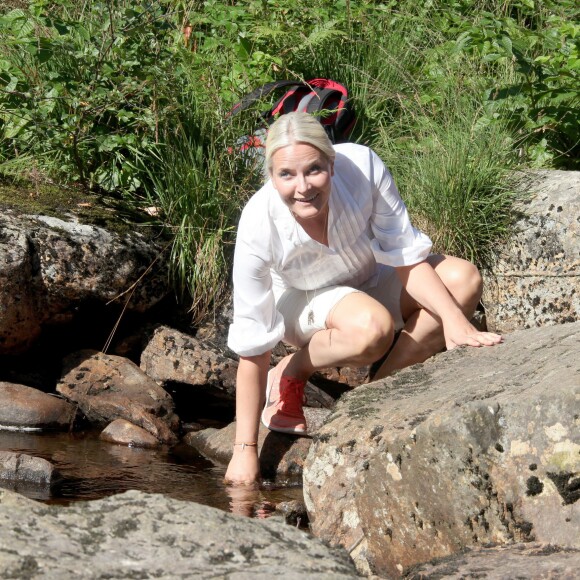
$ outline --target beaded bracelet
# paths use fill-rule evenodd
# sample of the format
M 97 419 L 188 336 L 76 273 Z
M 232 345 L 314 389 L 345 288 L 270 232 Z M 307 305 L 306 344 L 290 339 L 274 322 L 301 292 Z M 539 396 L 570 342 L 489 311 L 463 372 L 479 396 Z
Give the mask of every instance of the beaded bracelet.
M 244 450 L 246 446 L 253 447 L 257 447 L 257 443 L 255 442 L 248 443 L 244 442 L 242 443 L 234 443 L 234 447 L 236 446 L 240 446 L 242 447 L 242 451 Z

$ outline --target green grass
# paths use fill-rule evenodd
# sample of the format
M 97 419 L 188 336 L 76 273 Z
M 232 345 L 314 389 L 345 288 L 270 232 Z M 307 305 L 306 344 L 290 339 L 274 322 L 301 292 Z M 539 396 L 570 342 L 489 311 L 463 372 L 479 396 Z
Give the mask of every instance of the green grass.
M 531 3 L 518 0 L 478 0 L 376 3 L 365 0 L 289 0 L 283 4 L 251 0 L 240 2 L 156 0 L 146 3 L 104 0 L 89 2 L 0 2 L 0 85 L 0 179 L 32 183 L 17 196 L 0 187 L 0 202 L 31 208 L 54 205 L 41 211 L 65 212 L 68 208 L 90 213 L 95 220 L 115 217 L 120 224 L 135 222 L 153 234 L 161 227 L 171 239 L 171 264 L 176 291 L 198 321 L 224 296 L 229 284 L 231 256 L 239 210 L 260 183 L 260 168 L 249 168 L 235 147 L 238 137 L 250 133 L 258 118 L 253 110 L 229 120 L 228 110 L 248 91 L 273 79 L 330 77 L 347 85 L 359 117 L 352 138 L 377 150 L 393 173 L 414 220 L 433 238 L 437 251 L 459 255 L 488 268 L 498 247 L 510 235 L 516 194 L 513 169 L 529 166 L 558 167 L 575 162 L 577 147 L 578 10 L 571 0 Z M 192 31 L 187 43 L 182 35 L 182 24 L 191 23 Z

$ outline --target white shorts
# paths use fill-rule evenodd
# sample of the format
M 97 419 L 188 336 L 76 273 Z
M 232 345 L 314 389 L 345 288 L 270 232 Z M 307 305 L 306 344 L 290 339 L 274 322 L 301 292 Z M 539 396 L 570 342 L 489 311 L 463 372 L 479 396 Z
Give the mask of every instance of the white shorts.
M 277 302 L 277 310 L 282 314 L 285 324 L 285 334 L 283 340 L 289 344 L 297 347 L 301 347 L 308 343 L 315 332 L 326 329 L 326 321 L 330 312 L 339 301 L 347 295 L 354 292 L 364 292 L 385 306 L 393 318 L 396 331 L 404 327 L 400 304 L 402 285 L 398 275 L 393 267 L 377 263 L 376 273 L 359 288 L 344 286 L 330 286 L 314 291 L 306 291 L 294 289 L 287 289 L 280 297 Z

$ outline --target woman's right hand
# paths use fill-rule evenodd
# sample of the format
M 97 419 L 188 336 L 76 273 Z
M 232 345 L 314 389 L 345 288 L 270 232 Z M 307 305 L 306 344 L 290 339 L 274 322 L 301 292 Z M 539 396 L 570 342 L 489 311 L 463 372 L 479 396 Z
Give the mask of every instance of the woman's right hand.
M 257 447 L 249 447 L 235 446 L 233 454 L 224 477 L 226 485 L 250 485 L 258 483 L 260 479 L 260 471 Z

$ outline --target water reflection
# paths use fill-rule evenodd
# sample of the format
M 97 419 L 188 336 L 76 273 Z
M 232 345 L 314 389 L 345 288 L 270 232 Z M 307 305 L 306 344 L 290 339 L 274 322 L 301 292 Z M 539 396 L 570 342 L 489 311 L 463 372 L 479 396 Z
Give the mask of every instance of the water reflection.
M 235 486 L 227 485 L 226 492 L 229 497 L 229 510 L 234 514 L 263 519 L 272 514 L 275 510 L 276 505 L 266 499 L 264 494 L 257 485 L 253 486 L 243 485 L 245 486 Z
M 0 483 L 2 487 L 13 489 L 28 497 L 49 503 L 67 504 L 73 501 L 98 499 L 132 489 L 161 494 L 180 500 L 191 501 L 252 517 L 266 517 L 272 513 L 277 502 L 301 498 L 301 488 L 295 485 L 266 485 L 259 488 L 246 489 L 226 487 L 223 481 L 225 467 L 212 463 L 187 445 L 179 445 L 172 448 L 144 449 L 111 444 L 98 439 L 98 432 L 53 433 L 47 432 L 41 434 L 6 432 L 0 431 L 0 450 L 15 451 L 43 458 L 51 462 L 63 477 L 61 484 L 51 490 L 20 485 L 12 486 L 6 482 Z

